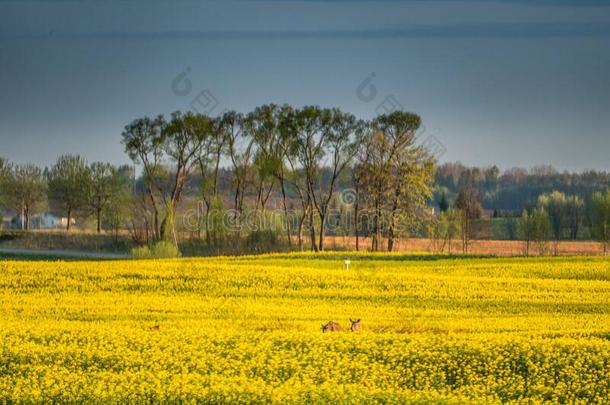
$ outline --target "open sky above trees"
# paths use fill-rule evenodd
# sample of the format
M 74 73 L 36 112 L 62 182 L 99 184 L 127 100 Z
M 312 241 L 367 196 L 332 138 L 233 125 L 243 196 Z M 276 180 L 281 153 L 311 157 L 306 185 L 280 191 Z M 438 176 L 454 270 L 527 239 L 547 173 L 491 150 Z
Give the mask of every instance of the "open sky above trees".
M 191 109 L 192 101 L 207 89 L 196 108 L 214 115 L 227 108 L 245 112 L 268 102 L 338 107 L 363 119 L 371 119 L 389 95 L 406 110 L 420 114 L 427 133 L 433 134 L 448 149 L 440 162 L 459 160 L 469 165 L 528 166 L 551 164 L 561 170 L 609 169 L 610 85 L 610 8 L 606 1 L 329 1 L 212 1 L 148 2 L 138 0 L 101 2 L 81 1 L 0 1 L 0 154 L 16 162 L 50 166 L 61 153 L 77 153 L 92 161 L 129 162 L 120 142 L 122 127 L 136 117 Z M 191 88 L 172 86 L 182 72 Z M 365 87 L 359 88 L 367 78 L 372 78 Z

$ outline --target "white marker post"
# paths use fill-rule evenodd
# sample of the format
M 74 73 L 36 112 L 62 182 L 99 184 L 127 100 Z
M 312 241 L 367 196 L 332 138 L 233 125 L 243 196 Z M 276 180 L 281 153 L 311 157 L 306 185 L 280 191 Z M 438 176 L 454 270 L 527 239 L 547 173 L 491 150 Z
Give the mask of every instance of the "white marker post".
M 347 259 L 345 261 L 346 270 L 349 270 L 349 266 L 351 262 L 349 261 L 351 260 Z

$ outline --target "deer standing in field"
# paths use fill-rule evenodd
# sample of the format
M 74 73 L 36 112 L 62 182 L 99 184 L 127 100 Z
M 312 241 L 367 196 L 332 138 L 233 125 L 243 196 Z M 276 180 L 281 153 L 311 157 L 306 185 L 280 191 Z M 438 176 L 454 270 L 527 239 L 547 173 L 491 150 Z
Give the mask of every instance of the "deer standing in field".
M 356 332 L 361 331 L 362 325 L 361 326 L 361 321 L 360 319 L 356 320 L 352 320 L 350 317 L 351 326 L 350 329 L 351 332 Z
M 326 324 L 321 326 L 321 329 L 323 333 L 330 332 L 337 332 L 341 330 L 341 326 L 337 323 L 332 321 L 330 321 Z

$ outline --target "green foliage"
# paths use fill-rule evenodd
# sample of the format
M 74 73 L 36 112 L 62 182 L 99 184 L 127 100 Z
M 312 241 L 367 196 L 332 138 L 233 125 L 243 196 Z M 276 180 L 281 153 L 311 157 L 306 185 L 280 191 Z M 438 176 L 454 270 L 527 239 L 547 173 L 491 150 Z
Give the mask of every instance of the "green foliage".
M 475 182 L 467 171 L 467 173 L 463 179 L 463 183 L 460 187 L 455 202 L 455 207 L 463 212 L 466 219 L 471 220 L 480 218 L 483 210 L 481 202 L 481 196 Z
M 10 172 L 10 166 L 9 162 L 5 159 L 0 157 L 0 207 L 5 206 L 5 200 L 8 194 L 7 192 L 6 181 Z M 2 231 L 3 221 L 2 214 L 0 210 L 0 231 Z
M 610 191 L 594 194 L 591 205 L 592 213 L 592 234 L 599 242 L 603 244 L 604 253 L 606 254 L 608 250 L 608 246 L 610 243 Z
M 159 241 L 152 245 L 151 252 L 153 258 L 175 258 L 180 256 L 180 251 L 176 245 L 170 242 L 166 241 Z
M 173 113 L 168 123 L 161 115 L 154 118 L 146 117 L 134 120 L 126 126 L 122 134 L 125 150 L 134 163 L 142 164 L 146 198 L 151 205 L 153 213 L 153 234 L 156 239 L 172 239 L 175 245 L 174 220 L 175 210 L 178 205 L 188 177 L 192 174 L 193 169 L 198 160 L 204 145 L 213 131 L 213 120 L 205 115 L 189 113 L 183 114 L 178 111 Z M 169 176 L 162 164 L 165 160 L 174 172 Z M 159 224 L 159 213 L 165 210 L 165 217 Z
M 566 197 L 566 207 L 565 211 L 566 219 L 566 224 L 568 228 L 569 232 L 570 239 L 576 240 L 581 226 L 582 220 L 584 213 L 584 203 L 583 199 L 575 195 L 571 195 Z
M 523 241 L 524 245 L 524 253 L 527 257 L 530 252 L 530 245 L 534 237 L 534 230 L 532 218 L 528 211 L 524 209 L 521 216 L 518 220 L 517 225 L 517 235 L 519 239 Z
M 173 243 L 166 241 L 160 241 L 151 245 L 150 247 L 146 245 L 138 247 L 133 248 L 131 251 L 131 257 L 135 259 L 159 259 L 176 258 L 181 256 L 180 252 L 178 248 Z
M 5 207 L 7 197 L 9 197 L 8 188 L 8 181 L 10 178 L 11 164 L 5 159 L 0 157 L 0 208 Z
M 130 254 L 132 258 L 137 259 L 148 259 L 152 257 L 151 249 L 146 245 L 143 246 L 135 247 L 131 250 Z
M 536 244 L 537 245 L 539 254 L 542 255 L 546 253 L 548 246 L 548 242 L 552 234 L 552 223 L 549 214 L 542 208 L 536 208 L 531 215 L 532 237 Z
M 553 191 L 552 193 L 540 195 L 538 201 L 538 206 L 542 208 L 547 212 L 551 225 L 553 235 L 556 241 L 560 241 L 566 221 L 566 211 L 567 201 L 566 196 L 564 193 L 557 191 Z
M 475 172 L 477 187 L 481 190 L 483 206 L 487 209 L 496 209 L 500 211 L 520 212 L 525 208 L 530 208 L 536 205 L 538 196 L 556 190 L 568 194 L 577 195 L 586 202 L 590 201 L 592 195 L 596 192 L 604 192 L 610 182 L 610 172 L 590 170 L 579 173 L 559 172 L 551 167 L 535 167 L 529 170 L 521 168 L 512 168 L 501 172 L 496 166 L 486 167 L 467 167 L 459 163 L 444 163 L 437 168 L 435 182 L 438 189 L 446 189 L 451 200 L 457 193 L 461 179 L 467 170 Z M 440 192 L 437 196 L 437 202 L 440 196 Z
M 427 224 L 429 208 L 437 205 L 441 213 L 447 212 L 454 201 L 459 209 L 448 216 L 440 216 L 429 233 L 433 238 L 444 241 L 453 238 L 451 215 L 463 214 L 457 227 L 466 251 L 470 239 L 489 236 L 478 227 L 483 221 L 474 221 L 481 215 L 482 201 L 490 208 L 503 208 L 491 204 L 498 201 L 501 187 L 529 181 L 528 206 L 533 206 L 539 194 L 555 188 L 565 191 L 565 184 L 572 184 L 570 191 L 585 198 L 556 191 L 541 196 L 538 203 L 548 217 L 555 240 L 568 236 L 576 238 L 584 221 L 584 201 L 589 201 L 580 184 L 586 175 L 560 174 L 548 168 L 538 168 L 531 171 L 509 170 L 501 175 L 497 167 L 479 169 L 453 164 L 444 165 L 439 174 L 432 157 L 416 140 L 422 119 L 415 114 L 398 111 L 364 122 L 341 110 L 309 106 L 298 108 L 269 104 L 257 108 L 248 115 L 230 111 L 217 118 L 196 114 L 175 112 L 168 121 L 161 116 L 137 119 L 127 126 L 122 134 L 126 152 L 135 164 L 142 165 L 142 177 L 130 196 L 130 186 L 113 175 L 115 169 L 107 163 L 95 163 L 87 168 L 82 157 L 63 155 L 48 172 L 48 195 L 53 209 L 78 218 L 82 228 L 84 216 L 96 211 L 105 229 L 129 229 L 137 240 L 164 240 L 177 244 L 175 217 L 192 199 L 179 197 L 185 192 L 192 198 L 199 181 L 208 216 L 205 221 L 207 245 L 218 247 L 236 241 L 230 249 L 241 250 L 241 237 L 249 238 L 252 228 L 244 225 L 250 216 L 263 220 L 270 205 L 277 211 L 279 197 L 286 211 L 292 210 L 299 223 L 287 230 L 287 239 L 298 234 L 312 236 L 314 249 L 323 247 L 323 234 L 331 230 L 336 235 L 350 235 L 351 228 L 331 225 L 344 216 L 352 217 L 352 207 L 336 204 L 337 190 L 354 187 L 353 180 L 358 177 L 358 213 L 376 224 L 361 234 L 376 241 L 373 248 L 381 249 L 377 241 L 415 235 L 414 231 Z M 5 179 L 14 169 L 4 160 L 0 159 L 0 199 L 19 201 L 13 208 L 23 208 L 27 199 L 17 193 L 28 190 L 20 184 L 35 176 L 23 176 L 10 188 Z M 492 225 L 495 234 L 511 238 L 518 232 L 517 221 L 498 219 Z M 591 206 L 587 206 L 587 225 L 598 240 L 606 239 L 595 221 L 603 217 Z M 592 172 L 590 183 L 597 183 L 597 189 L 605 187 L 604 177 Z M 223 202 L 237 211 L 234 224 L 226 213 Z M 204 216 L 197 215 L 198 237 L 202 236 Z M 437 183 L 434 202 L 429 201 L 434 178 L 441 179 Z M 527 240 L 536 242 L 531 228 Z M 535 179 L 549 180 L 535 187 Z M 85 190 L 89 191 L 84 199 L 79 194 Z M 274 230 L 285 224 L 273 224 Z
M 576 239 L 582 222 L 584 207 L 584 202 L 579 196 L 567 196 L 563 193 L 558 191 L 553 191 L 551 193 L 540 195 L 538 199 L 538 207 L 544 208 L 548 215 L 551 227 L 552 234 L 555 241 L 555 254 L 557 254 L 557 250 L 558 242 L 563 238 L 565 230 L 568 230 L 570 239 Z
M 276 251 L 278 251 L 279 244 L 280 244 L 278 236 L 276 232 L 272 230 L 256 230 L 249 233 L 244 242 L 244 247 L 246 251 L 254 253 L 266 253 Z
M 372 132 L 367 137 L 359 154 L 358 171 L 357 177 L 364 195 L 364 206 L 371 214 L 373 222 L 371 250 L 380 250 L 380 242 L 382 235 L 382 218 L 387 218 L 388 251 L 392 251 L 395 236 L 399 236 L 398 227 L 410 227 L 418 219 L 420 210 L 427 209 L 428 200 L 432 195 L 432 189 L 435 163 L 433 158 L 423 146 L 416 144 L 416 132 L 421 124 L 420 116 L 407 112 L 397 111 L 390 114 L 377 116 L 371 123 Z
M 530 254 L 530 247 L 533 242 L 536 246 L 539 254 L 542 255 L 546 253 L 548 242 L 551 237 L 551 224 L 549 216 L 543 208 L 536 208 L 530 213 L 525 209 L 518 221 L 517 228 L 518 237 L 524 242 L 524 253 L 526 256 Z
M 442 212 L 446 212 L 450 207 L 450 205 L 447 194 L 445 190 L 443 190 L 438 204 L 439 206 L 439 210 Z
M 218 248 L 222 247 L 226 240 L 228 235 L 228 231 L 224 220 L 229 217 L 230 214 L 226 212 L 221 197 L 217 197 L 212 199 L 209 211 L 206 213 L 207 229 L 206 241 L 208 242 L 209 247 Z
M 30 229 L 30 216 L 44 210 L 46 206 L 47 190 L 47 183 L 42 171 L 39 167 L 29 164 L 12 166 L 3 175 L 2 185 L 0 188 L 4 190 L 4 196 L 3 200 L 5 205 L 23 213 L 23 225 L 24 229 Z
M 460 212 L 450 207 L 448 210 L 439 214 L 438 217 L 432 218 L 428 225 L 428 236 L 431 240 L 432 244 L 432 249 L 437 252 L 442 252 L 447 251 L 447 253 L 451 254 L 453 240 L 459 236 L 461 232 L 461 227 Z
M 84 208 L 87 204 L 91 179 L 90 175 L 90 171 L 85 161 L 82 157 L 75 155 L 61 155 L 57 161 L 47 174 L 49 191 L 49 198 L 53 207 L 64 212 L 68 218 L 67 225 L 68 230 L 71 224 L 70 220 L 75 215 L 76 211 Z
M 101 232 L 102 218 L 102 214 L 107 213 L 107 209 L 114 193 L 118 191 L 116 188 L 116 183 L 118 179 L 117 169 L 109 163 L 95 162 L 89 167 L 91 178 L 88 199 L 88 203 L 94 213 L 96 218 L 97 232 Z
M 462 233 L 462 222 L 461 220 L 462 216 L 458 210 L 450 208 L 450 209 L 441 215 L 441 221 L 445 230 L 445 234 L 444 239 L 448 249 L 448 253 L 452 253 L 452 241 Z
M 133 187 L 132 169 L 128 166 L 121 166 L 114 171 L 112 179 L 112 191 L 108 200 L 103 209 L 104 226 L 108 229 L 112 230 L 117 238 L 120 230 L 125 227 L 130 217 L 133 201 L 132 187 Z
M 503 225 L 503 226 L 505 233 L 505 237 L 509 240 L 516 240 L 517 238 L 517 220 L 514 218 L 498 218 Z

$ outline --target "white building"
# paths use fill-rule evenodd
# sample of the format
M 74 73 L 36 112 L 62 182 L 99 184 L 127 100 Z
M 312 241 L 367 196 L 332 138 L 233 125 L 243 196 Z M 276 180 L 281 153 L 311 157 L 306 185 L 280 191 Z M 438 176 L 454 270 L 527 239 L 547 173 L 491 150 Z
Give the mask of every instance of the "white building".
M 56 229 L 65 227 L 67 223 L 67 218 L 59 217 L 49 212 L 35 214 L 30 217 L 30 229 L 35 230 L 37 229 L 46 230 Z M 22 229 L 22 219 L 21 214 L 16 214 L 9 222 L 10 228 L 15 229 Z M 74 219 L 71 220 L 72 224 L 75 223 Z

